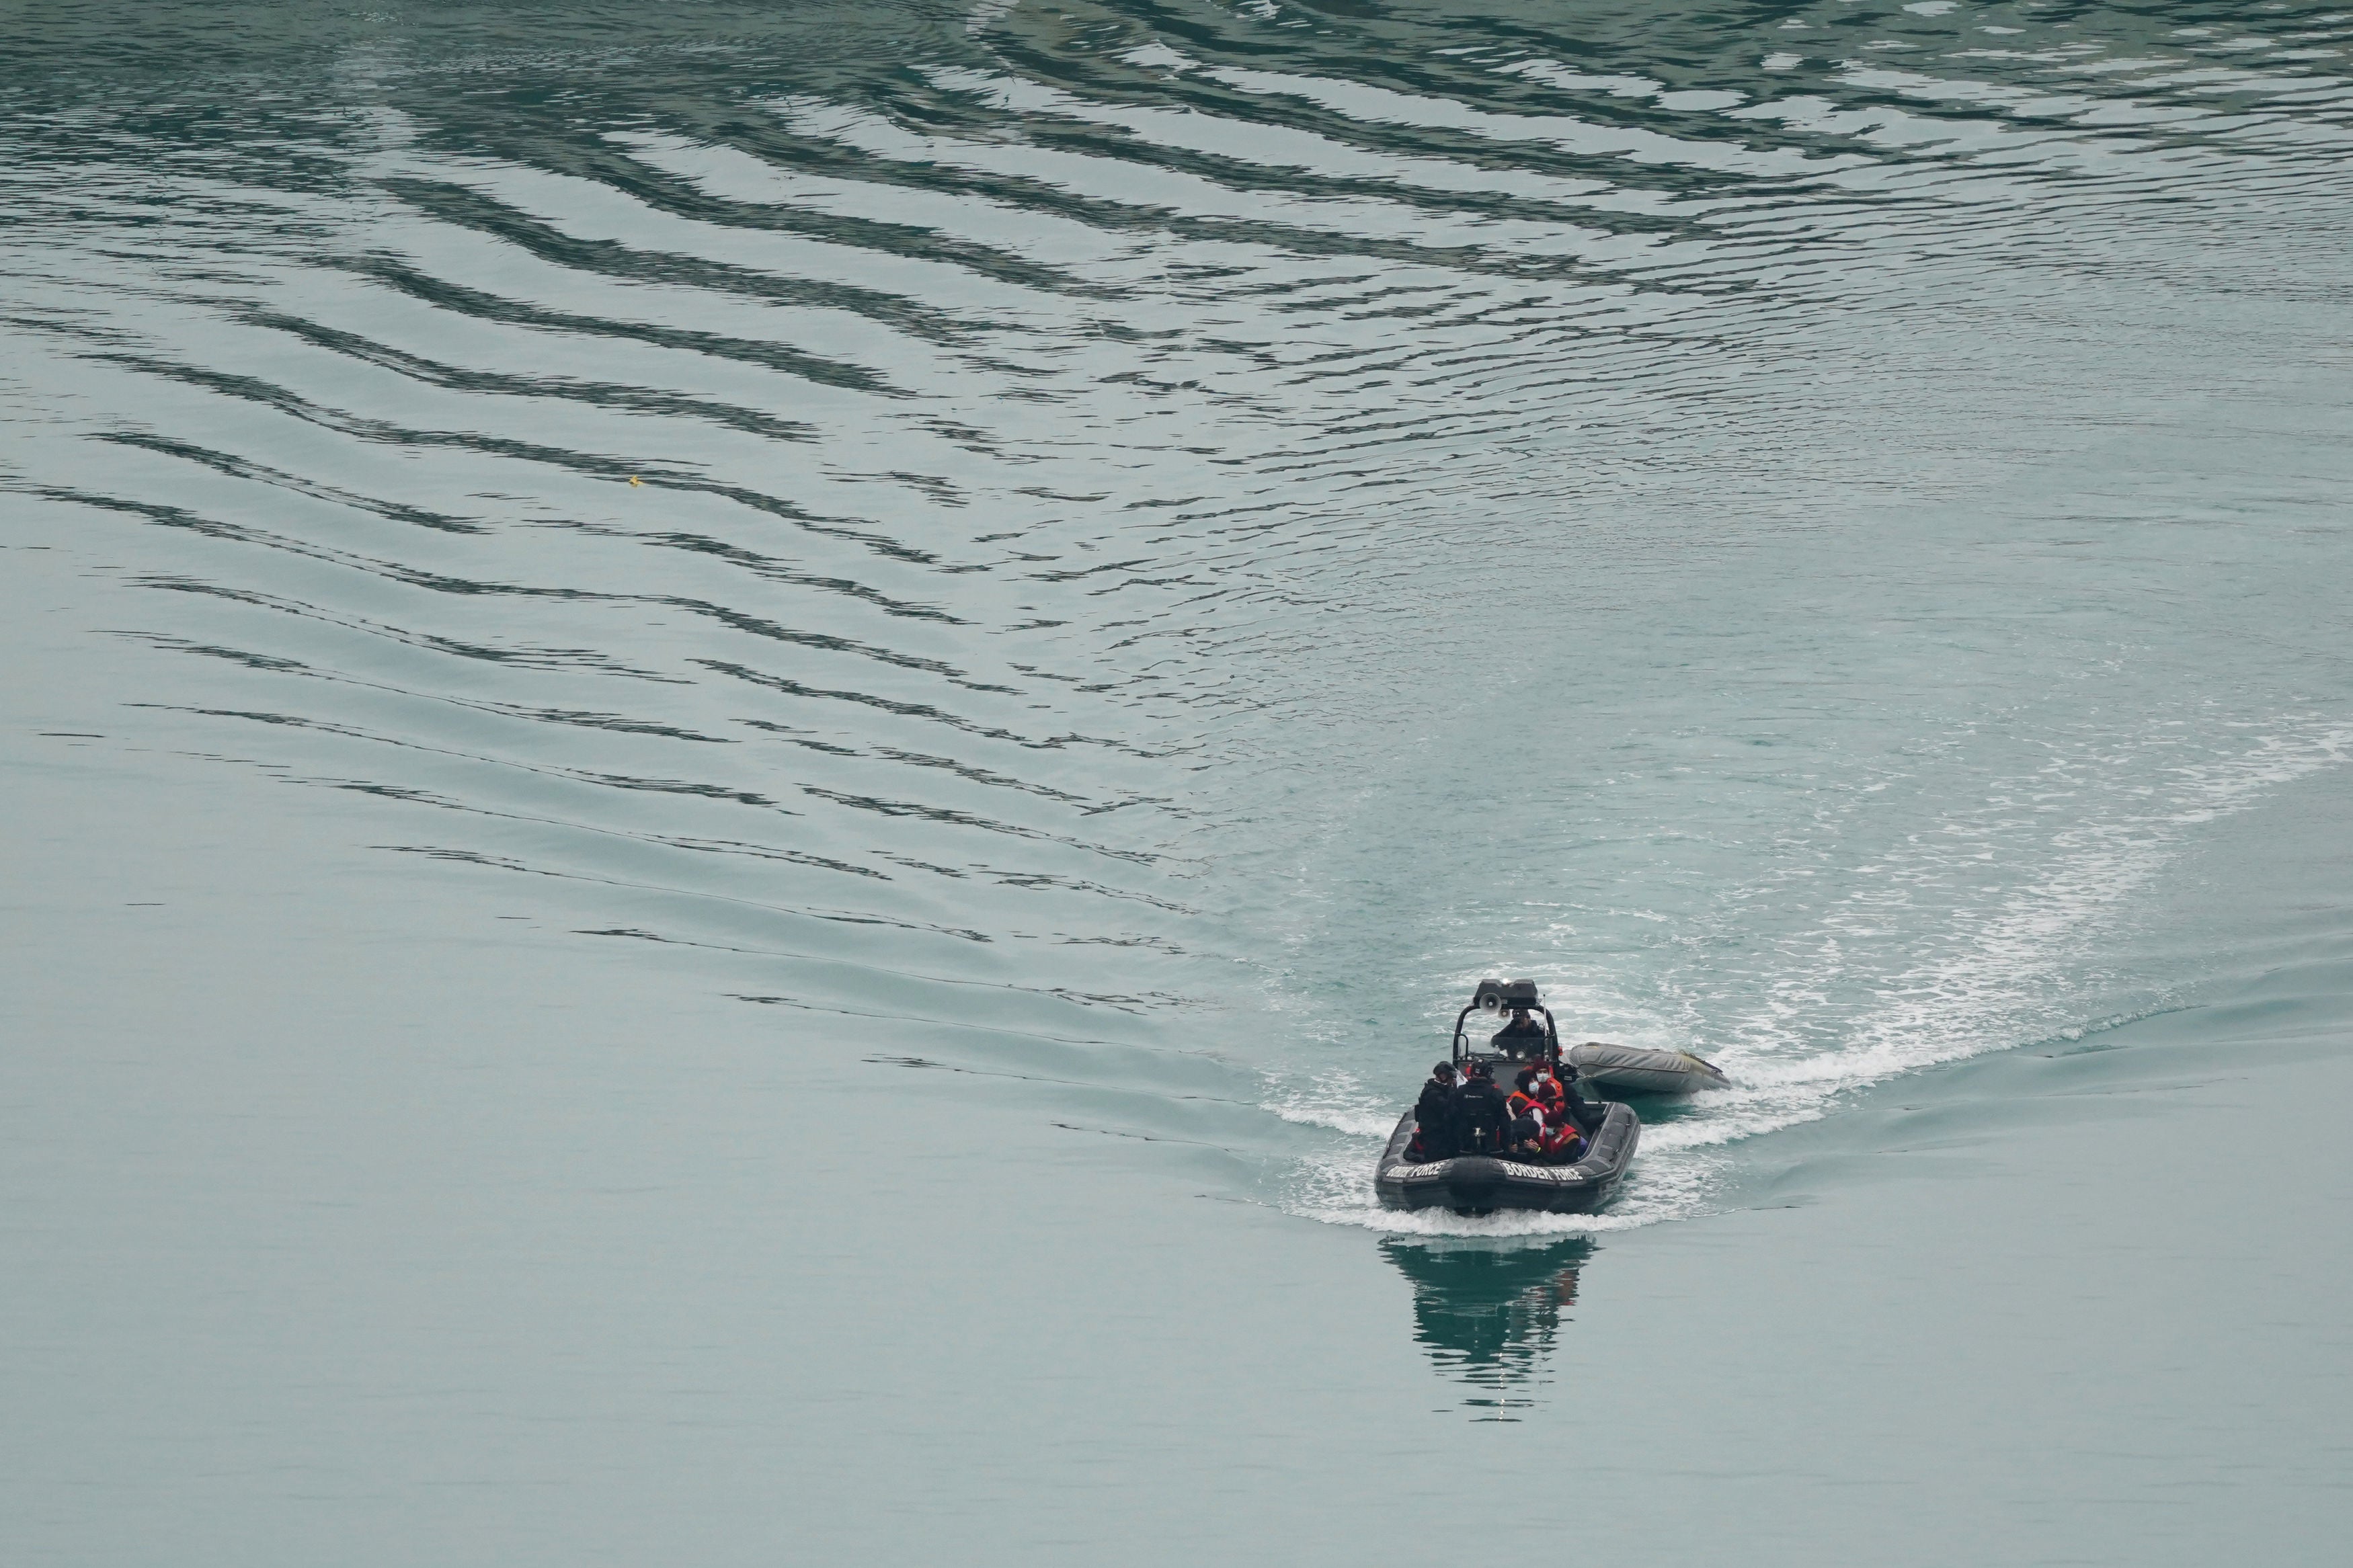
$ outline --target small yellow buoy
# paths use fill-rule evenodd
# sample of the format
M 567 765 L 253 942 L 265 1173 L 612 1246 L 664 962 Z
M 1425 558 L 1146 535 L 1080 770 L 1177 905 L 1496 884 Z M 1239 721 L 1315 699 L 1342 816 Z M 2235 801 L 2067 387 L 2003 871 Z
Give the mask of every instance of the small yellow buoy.
M 628 477 L 628 482 L 633 487 L 641 487 L 641 481 L 638 476 L 633 475 Z

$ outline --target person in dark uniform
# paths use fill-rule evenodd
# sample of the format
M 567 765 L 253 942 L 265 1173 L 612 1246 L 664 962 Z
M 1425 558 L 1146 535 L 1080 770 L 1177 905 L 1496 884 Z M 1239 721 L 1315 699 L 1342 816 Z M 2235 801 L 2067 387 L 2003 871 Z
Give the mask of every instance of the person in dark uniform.
M 1449 1123 L 1458 1154 L 1492 1154 L 1497 1150 L 1507 1119 L 1504 1095 L 1493 1081 L 1490 1064 L 1474 1060 L 1466 1078 L 1449 1098 Z
M 1423 1085 L 1415 1110 L 1417 1134 L 1409 1148 L 1409 1157 L 1419 1163 L 1450 1158 L 1454 1149 L 1451 1121 L 1450 1100 L 1457 1085 L 1457 1073 L 1451 1061 L 1440 1061 L 1433 1068 L 1430 1079 Z
M 1504 1158 L 1536 1163 L 1544 1158 L 1545 1121 L 1542 1110 L 1531 1099 L 1510 1122 L 1504 1136 Z
M 1531 1059 L 1543 1055 L 1547 1037 L 1545 1026 L 1530 1017 L 1526 1006 L 1514 1006 L 1509 1022 L 1491 1037 L 1491 1045 L 1496 1051 L 1520 1058 Z
M 1557 1089 L 1557 1109 L 1559 1115 L 1574 1124 L 1588 1136 L 1599 1129 L 1607 1112 L 1606 1105 L 1583 1099 L 1577 1086 L 1577 1071 L 1574 1066 L 1564 1060 L 1550 1083 Z

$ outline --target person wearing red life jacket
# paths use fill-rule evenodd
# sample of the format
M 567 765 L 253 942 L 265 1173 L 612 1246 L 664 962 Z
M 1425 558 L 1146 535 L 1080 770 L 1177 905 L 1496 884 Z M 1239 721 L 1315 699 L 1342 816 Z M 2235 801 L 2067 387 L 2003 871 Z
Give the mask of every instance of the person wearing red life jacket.
M 1563 1119 L 1566 1094 L 1560 1081 L 1546 1070 L 1540 1068 L 1529 1092 L 1545 1110 L 1547 1124 L 1556 1126 Z
M 1563 1116 L 1548 1126 L 1542 1142 L 1542 1157 L 1546 1163 L 1561 1164 L 1573 1163 L 1584 1154 L 1588 1142 L 1573 1121 Z

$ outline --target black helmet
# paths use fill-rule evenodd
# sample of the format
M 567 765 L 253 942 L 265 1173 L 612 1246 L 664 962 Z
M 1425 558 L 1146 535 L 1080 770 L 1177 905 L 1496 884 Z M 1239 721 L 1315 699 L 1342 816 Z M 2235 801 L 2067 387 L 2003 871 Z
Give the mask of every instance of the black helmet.
M 1455 1073 L 1455 1068 L 1451 1061 L 1442 1061 L 1435 1065 L 1432 1070 L 1432 1077 L 1452 1077 Z
M 1474 1059 L 1470 1063 L 1468 1070 L 1471 1076 L 1476 1078 L 1488 1078 L 1492 1076 L 1492 1064 L 1482 1059 Z

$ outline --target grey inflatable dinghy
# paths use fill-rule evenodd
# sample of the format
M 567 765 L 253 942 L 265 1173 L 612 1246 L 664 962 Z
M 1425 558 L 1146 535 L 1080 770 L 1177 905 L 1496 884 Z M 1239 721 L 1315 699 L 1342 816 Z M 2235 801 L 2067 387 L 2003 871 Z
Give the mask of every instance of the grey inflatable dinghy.
M 1672 1095 L 1730 1087 L 1728 1079 L 1715 1066 L 1689 1052 L 1660 1050 L 1588 1041 L 1564 1050 L 1562 1058 L 1577 1069 L 1579 1082 L 1592 1089 L 1638 1094 Z
M 1405 1158 L 1416 1129 L 1411 1110 L 1402 1118 L 1376 1170 L 1376 1193 L 1383 1207 L 1408 1210 L 1443 1207 L 1463 1215 L 1482 1215 L 1503 1209 L 1567 1213 L 1588 1213 L 1606 1203 L 1630 1163 L 1639 1143 L 1640 1121 L 1630 1107 L 1612 1102 L 1580 1158 L 1564 1166 L 1533 1163 L 1484 1155 L 1460 1156 L 1415 1164 Z

